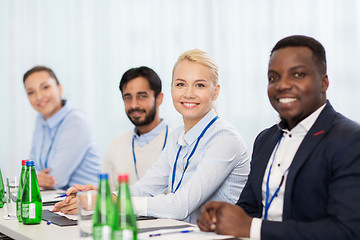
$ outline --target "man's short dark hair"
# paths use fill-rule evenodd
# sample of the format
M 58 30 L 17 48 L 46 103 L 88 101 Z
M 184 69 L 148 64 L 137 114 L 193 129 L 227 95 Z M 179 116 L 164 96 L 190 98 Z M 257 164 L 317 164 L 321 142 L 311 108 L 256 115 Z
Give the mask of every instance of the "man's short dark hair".
M 49 68 L 45 66 L 36 66 L 32 68 L 25 73 L 23 77 L 23 82 L 25 85 L 25 80 L 32 74 L 36 72 L 39 72 L 44 71 L 48 73 L 52 78 L 56 80 L 57 85 L 59 85 L 59 82 L 55 74 L 52 69 Z
M 273 52 L 280 49 L 288 47 L 307 47 L 312 51 L 315 62 L 318 63 L 319 68 L 322 73 L 325 74 L 327 70 L 326 57 L 326 53 L 324 48 L 322 44 L 318 41 L 313 38 L 307 36 L 301 35 L 292 35 L 294 36 L 289 36 L 278 41 L 274 47 L 271 51 L 270 57 L 272 56 Z
M 161 81 L 159 77 L 155 71 L 145 66 L 140 66 L 142 67 L 132 68 L 126 71 L 123 75 L 120 81 L 120 83 L 119 88 L 122 93 L 124 87 L 127 83 L 133 79 L 138 77 L 142 77 L 148 80 L 150 87 L 155 93 L 155 99 L 161 91 L 162 90 L 162 86 Z

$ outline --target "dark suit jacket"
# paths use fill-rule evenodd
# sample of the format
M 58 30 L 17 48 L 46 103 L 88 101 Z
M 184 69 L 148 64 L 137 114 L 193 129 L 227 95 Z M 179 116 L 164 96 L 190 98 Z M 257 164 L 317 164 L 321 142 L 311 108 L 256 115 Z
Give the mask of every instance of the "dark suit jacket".
M 360 239 L 360 126 L 336 112 L 328 102 L 316 121 L 305 137 L 294 157 L 289 170 L 285 187 L 283 213 L 283 222 L 263 221 L 261 231 L 261 240 L 272 239 L 327 239 Z M 248 180 L 237 203 L 252 217 L 261 217 L 263 212 L 261 189 L 266 166 L 274 148 L 281 135 L 281 131 L 276 125 L 259 133 L 255 141 L 251 165 L 251 170 Z

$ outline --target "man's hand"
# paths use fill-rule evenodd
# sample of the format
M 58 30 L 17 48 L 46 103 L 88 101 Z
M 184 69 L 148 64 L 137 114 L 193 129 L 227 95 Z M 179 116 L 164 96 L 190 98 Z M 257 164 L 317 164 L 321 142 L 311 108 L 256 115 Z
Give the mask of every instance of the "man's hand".
M 49 174 L 51 170 L 52 169 L 46 168 L 48 169 L 44 169 L 39 172 L 38 171 L 37 178 L 39 186 L 47 189 L 53 189 L 57 183 L 56 178 L 50 175 Z
M 217 210 L 221 208 L 222 202 L 218 202 L 214 201 L 213 202 L 209 202 L 204 205 L 201 209 L 200 213 L 197 219 L 197 223 L 199 227 L 202 231 L 210 232 L 215 231 L 216 227 L 217 218 L 216 213 Z
M 250 230 L 252 218 L 246 214 L 244 210 L 240 207 L 226 202 L 217 202 L 213 201 L 205 204 L 202 208 L 197 220 L 197 224 L 202 231 L 214 231 L 219 234 L 230 235 L 238 237 L 250 237 Z
M 70 187 L 66 192 L 67 196 L 63 201 L 59 202 L 54 205 L 53 212 L 57 212 L 59 211 L 65 214 L 77 214 L 78 209 L 77 208 L 77 202 L 76 193 L 80 191 L 98 190 L 95 186 L 89 184 L 85 185 L 80 185 L 74 184 L 74 187 Z

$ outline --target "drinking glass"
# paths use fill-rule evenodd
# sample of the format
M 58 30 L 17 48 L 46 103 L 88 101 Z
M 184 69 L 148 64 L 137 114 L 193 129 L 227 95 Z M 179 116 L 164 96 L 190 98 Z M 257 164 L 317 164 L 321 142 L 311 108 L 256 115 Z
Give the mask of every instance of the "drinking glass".
M 95 208 L 97 196 L 97 191 L 93 190 L 89 191 L 85 191 L 77 192 L 78 215 L 78 224 L 80 236 L 80 239 L 92 239 L 93 219 L 93 215 Z
M 7 177 L 6 180 L 6 191 L 7 199 L 6 203 L 7 207 L 7 217 L 10 219 L 15 219 L 16 217 L 16 211 L 17 197 L 19 185 L 19 178 L 17 177 Z

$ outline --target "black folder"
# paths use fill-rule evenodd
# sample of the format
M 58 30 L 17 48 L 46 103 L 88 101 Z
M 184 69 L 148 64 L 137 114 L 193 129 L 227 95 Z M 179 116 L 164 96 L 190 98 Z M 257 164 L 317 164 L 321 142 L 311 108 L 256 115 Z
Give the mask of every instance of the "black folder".
M 57 215 L 59 214 L 54 213 L 49 210 L 43 210 L 43 220 L 59 226 L 68 226 L 77 225 L 77 220 L 75 220 L 69 219 L 63 216 Z M 145 220 L 149 220 L 156 219 L 155 217 L 151 217 L 139 216 L 137 217 L 137 221 Z
M 48 210 L 43 210 L 43 220 L 59 226 L 70 226 L 77 225 L 77 220 L 75 220 L 69 219 L 63 216 L 61 216 Z

